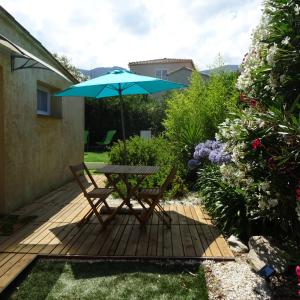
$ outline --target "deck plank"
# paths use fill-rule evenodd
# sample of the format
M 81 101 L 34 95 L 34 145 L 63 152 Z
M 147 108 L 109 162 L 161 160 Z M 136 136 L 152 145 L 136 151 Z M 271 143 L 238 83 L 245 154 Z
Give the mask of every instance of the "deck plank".
M 136 225 L 133 225 L 132 231 L 126 247 L 124 255 L 127 256 L 135 256 L 137 248 L 139 241 L 140 235 L 141 233 L 140 226 L 135 224 Z
M 180 225 L 173 225 L 171 228 L 172 239 L 173 255 L 173 256 L 178 257 L 184 257 L 184 253 L 181 236 L 180 229 Z
M 91 208 L 76 184 L 72 182 L 52 192 L 31 204 L 14 212 L 20 215 L 37 215 L 36 219 L 17 231 L 10 237 L 1 238 L 0 249 L 0 291 L 8 284 L 38 255 L 69 257 L 80 255 L 87 258 L 108 257 L 128 258 L 130 257 L 143 258 L 147 257 L 170 258 L 174 257 L 179 258 L 191 257 L 205 259 L 234 259 L 234 256 L 221 233 L 201 206 L 185 206 L 181 204 L 164 205 L 165 210 L 169 213 L 172 219 L 171 226 L 166 226 L 154 213 L 150 218 L 148 223 L 142 228 L 135 216 L 126 214 L 119 215 L 104 229 L 94 216 L 84 225 L 78 227 L 77 223 Z M 104 186 L 103 176 L 95 176 L 96 182 Z
M 196 254 L 190 232 L 188 225 L 179 225 L 180 229 L 182 242 L 184 255 L 188 257 L 195 257 L 196 255 Z
M 22 272 L 36 257 L 36 255 L 28 254 L 14 254 L 14 256 L 0 268 L 0 293 Z
M 150 227 L 150 232 L 148 246 L 147 256 L 151 256 L 153 257 L 157 255 L 157 250 L 158 232 L 158 225 L 150 225 L 152 226 L 147 225 Z

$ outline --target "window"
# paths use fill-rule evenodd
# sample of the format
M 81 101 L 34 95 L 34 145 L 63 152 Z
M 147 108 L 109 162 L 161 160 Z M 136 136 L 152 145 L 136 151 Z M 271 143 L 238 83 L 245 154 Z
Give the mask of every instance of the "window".
M 158 78 L 165 80 L 167 79 L 167 70 L 165 69 L 157 69 L 155 73 L 155 77 Z
M 37 90 L 37 114 L 46 115 L 50 115 L 50 93 L 46 88 L 42 87 L 38 87 Z

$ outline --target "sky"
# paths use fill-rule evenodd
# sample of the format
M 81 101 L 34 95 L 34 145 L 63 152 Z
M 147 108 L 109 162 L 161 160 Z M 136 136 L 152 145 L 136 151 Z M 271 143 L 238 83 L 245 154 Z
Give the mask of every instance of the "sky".
M 49 1 L 33 0 L 0 0 L 0 4 L 20 23 L 51 52 L 67 56 L 76 67 L 83 69 L 117 66 L 128 68 L 128 62 L 164 58 L 190 58 L 201 71 L 211 67 L 216 63 L 218 55 L 222 56 L 225 64 L 240 64 L 244 55 L 248 50 L 251 40 L 251 34 L 261 18 L 262 0 L 53 0 Z

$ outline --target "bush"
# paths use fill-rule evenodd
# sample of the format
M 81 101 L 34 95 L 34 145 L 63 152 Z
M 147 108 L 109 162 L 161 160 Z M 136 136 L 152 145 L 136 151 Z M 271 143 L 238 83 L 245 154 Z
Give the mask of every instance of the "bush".
M 233 73 L 217 73 L 213 74 L 207 84 L 201 77 L 198 72 L 194 72 L 191 81 L 191 86 L 185 91 L 174 92 L 167 101 L 166 118 L 164 121 L 165 132 L 171 143 L 178 160 L 182 165 L 182 168 L 185 168 L 187 162 L 190 158 L 195 146 L 201 141 L 213 138 L 217 130 L 218 125 L 224 121 L 229 111 L 235 110 L 238 98 L 238 94 L 235 86 L 237 74 Z
M 247 218 L 259 220 L 262 224 L 266 224 L 265 230 L 274 237 L 299 241 L 300 237 L 300 132 L 299 114 L 300 108 L 299 102 L 300 82 L 299 72 L 300 60 L 299 26 L 300 18 L 300 10 L 295 1 L 267 0 L 261 22 L 254 34 L 251 47 L 242 64 L 242 73 L 238 80 L 238 86 L 241 92 L 240 98 L 243 103 L 243 110 L 233 118 L 225 120 L 216 136 L 218 140 L 225 144 L 226 151 L 230 152 L 232 159 L 232 163 L 219 167 L 222 175 L 221 181 L 235 190 L 241 190 L 245 193 L 247 210 L 252 213 Z M 263 227 L 261 227 L 259 234 L 263 233 Z
M 161 186 L 165 179 L 169 173 L 171 168 L 176 162 L 169 143 L 167 140 L 162 137 L 154 137 L 148 140 L 135 136 L 126 141 L 126 165 L 156 165 L 161 167 L 159 173 L 148 177 L 143 181 L 142 186 L 146 188 L 157 186 Z M 109 154 L 111 163 L 114 164 L 124 164 L 124 159 L 125 155 L 123 142 L 119 141 L 114 143 Z M 187 189 L 179 174 L 178 174 L 173 182 L 171 190 L 169 192 L 169 196 L 182 196 L 187 193 Z
M 222 181 L 222 177 L 218 167 L 213 165 L 208 165 L 198 171 L 198 177 L 197 186 L 204 205 L 206 209 L 223 231 L 227 233 L 233 233 L 244 239 L 249 236 L 250 228 L 249 212 L 247 211 L 246 194 L 240 189 L 234 188 Z

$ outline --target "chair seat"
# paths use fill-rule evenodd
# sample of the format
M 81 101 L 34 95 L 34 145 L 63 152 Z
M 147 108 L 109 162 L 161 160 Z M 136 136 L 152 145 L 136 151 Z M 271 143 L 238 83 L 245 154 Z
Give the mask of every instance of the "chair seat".
M 110 195 L 114 190 L 110 188 L 94 188 L 93 190 L 87 193 L 88 196 L 89 194 L 89 196 L 97 198 L 98 197 L 102 197 Z
M 139 197 L 142 198 L 149 198 L 156 197 L 161 193 L 161 189 L 159 188 L 150 188 L 146 189 L 141 189 L 139 192 Z
M 109 143 L 107 142 L 96 142 L 97 145 L 109 145 Z

